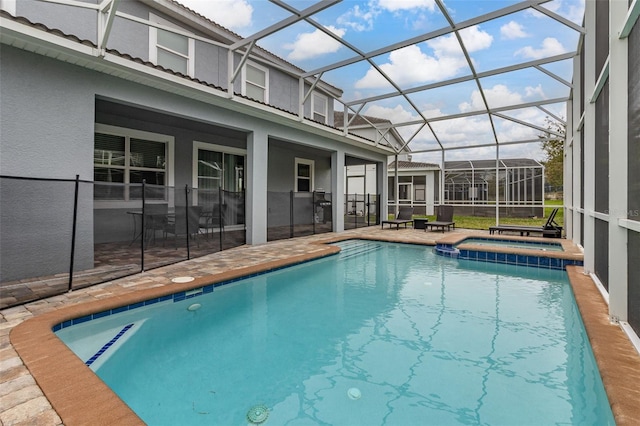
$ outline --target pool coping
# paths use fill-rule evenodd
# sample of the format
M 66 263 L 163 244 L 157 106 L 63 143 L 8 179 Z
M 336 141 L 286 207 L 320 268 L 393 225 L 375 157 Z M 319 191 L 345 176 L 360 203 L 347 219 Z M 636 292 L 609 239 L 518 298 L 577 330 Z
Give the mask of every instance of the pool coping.
M 408 241 L 400 232 L 378 235 L 337 235 L 307 243 L 325 246 L 314 252 L 266 262 L 197 278 L 187 283 L 178 283 L 143 289 L 95 301 L 69 306 L 28 319 L 12 329 L 10 335 L 11 343 L 65 425 L 90 424 L 98 419 L 105 424 L 140 425 L 145 423 L 52 332 L 53 327 L 68 320 L 143 301 L 201 287 L 208 284 L 227 281 L 300 263 L 331 255 L 339 252 L 339 248 L 327 244 L 344 240 L 357 239 L 416 244 L 434 246 L 435 242 L 427 241 L 422 242 Z M 640 357 L 620 327 L 609 322 L 607 305 L 590 277 L 582 273 L 582 266 L 568 266 L 567 271 L 598 365 L 617 425 L 640 424 L 640 409 L 633 402 L 640 400 Z M 461 240 L 469 236 L 451 235 L 438 240 L 438 244 L 450 239 Z

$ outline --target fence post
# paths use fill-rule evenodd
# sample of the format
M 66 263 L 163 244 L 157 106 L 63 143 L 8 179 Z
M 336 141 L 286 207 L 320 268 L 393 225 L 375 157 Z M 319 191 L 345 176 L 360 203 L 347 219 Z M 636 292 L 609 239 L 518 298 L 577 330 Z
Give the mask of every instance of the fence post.
M 367 217 L 367 226 L 370 226 L 370 209 L 369 211 L 370 205 L 370 193 L 366 193 L 366 198 L 365 213 Z
M 294 192 L 292 189 L 290 192 L 290 238 L 293 238 L 294 234 L 294 208 L 293 206 Z
M 75 182 L 74 199 L 73 211 L 72 232 L 71 250 L 70 257 L 70 265 L 69 276 L 68 291 L 72 291 L 73 280 L 75 249 L 76 236 L 77 220 L 78 199 L 79 185 L 79 176 L 80 175 L 76 174 Z
M 185 218 L 186 238 L 187 258 L 189 261 L 190 257 L 190 243 L 189 222 L 189 196 L 188 198 L 189 191 L 188 184 L 185 184 Z M 177 226 L 177 221 L 176 224 Z M 177 228 L 176 231 L 177 233 Z
M 316 192 L 315 189 L 312 193 L 311 205 L 311 209 L 312 213 L 311 212 L 312 220 L 312 232 L 315 236 L 316 230 L 316 225 L 315 227 L 316 221 L 316 216 L 315 218 L 316 212 L 315 202 L 316 198 Z
M 146 189 L 145 187 L 146 183 L 146 179 L 142 179 L 142 205 L 141 228 L 140 240 L 141 254 L 141 272 L 144 272 L 145 268 L 144 267 L 144 255 L 146 235 L 146 230 L 145 226 L 146 226 L 145 220 L 146 214 L 145 215 L 146 201 Z
M 222 215 L 223 215 L 223 191 L 221 186 L 219 186 L 218 195 L 219 200 L 218 205 L 219 215 L 218 213 L 219 220 L 219 224 L 218 222 L 219 228 L 219 251 L 223 251 L 223 226 L 224 220 Z
M 356 192 L 354 195 L 354 213 L 355 229 L 359 228 L 358 227 L 358 217 L 357 215 L 358 197 Z

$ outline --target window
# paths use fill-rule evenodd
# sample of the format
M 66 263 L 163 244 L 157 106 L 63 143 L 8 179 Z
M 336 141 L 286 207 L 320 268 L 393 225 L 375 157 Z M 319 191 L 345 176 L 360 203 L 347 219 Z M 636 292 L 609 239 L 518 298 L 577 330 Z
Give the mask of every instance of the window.
M 194 56 L 195 44 L 194 40 L 184 35 L 179 34 L 159 28 L 150 27 L 150 61 L 173 71 L 181 73 L 193 77 L 195 73 L 195 63 Z M 150 21 L 164 26 L 181 30 L 181 28 L 157 16 L 150 14 Z
M 295 174 L 296 178 L 295 183 L 295 192 L 313 192 L 314 165 L 314 161 L 305 159 L 295 158 Z
M 263 102 L 268 103 L 268 69 L 247 61 L 242 71 L 242 94 L 250 98 Z
M 323 123 L 327 124 L 328 110 L 328 98 L 325 96 L 314 92 L 312 95 L 312 116 L 313 120 Z
M 412 184 L 410 183 L 400 183 L 398 189 L 398 197 L 400 201 L 411 201 L 411 190 Z
M 195 174 L 193 183 L 194 187 L 202 190 L 221 189 L 232 192 L 240 192 L 244 191 L 244 168 L 246 152 L 241 149 L 199 142 L 194 142 L 194 158 L 197 163 L 193 165 Z
M 96 184 L 94 198 L 101 200 L 128 200 L 141 199 L 142 195 L 137 187 L 129 190 L 126 184 L 132 184 L 145 182 L 150 185 L 165 186 L 169 183 L 167 158 L 173 147 L 173 137 L 102 125 L 96 125 L 96 130 L 94 136 L 94 180 Z M 152 190 L 145 195 L 155 198 L 165 199 L 165 190 L 157 191 L 154 195 Z

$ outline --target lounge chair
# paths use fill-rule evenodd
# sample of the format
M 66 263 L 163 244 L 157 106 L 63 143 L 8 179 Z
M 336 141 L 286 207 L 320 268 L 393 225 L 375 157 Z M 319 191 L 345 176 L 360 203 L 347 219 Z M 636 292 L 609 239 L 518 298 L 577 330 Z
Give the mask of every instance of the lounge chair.
M 408 223 L 413 223 L 413 207 L 400 207 L 399 211 L 397 214 L 395 219 L 389 220 L 382 220 L 382 229 L 385 223 L 390 225 L 390 229 L 395 224 L 397 230 L 402 223 L 406 229 Z
M 437 209 L 437 214 L 436 221 L 430 222 L 425 222 L 425 233 L 427 229 L 433 230 L 433 228 L 437 228 L 442 230 L 443 233 L 446 226 L 448 232 L 452 226 L 455 230 L 455 223 L 453 220 L 453 206 L 449 205 L 440 205 Z
M 504 232 L 519 232 L 521 236 L 530 236 L 531 233 L 540 233 L 544 237 L 557 238 L 561 238 L 562 232 L 562 227 L 557 224 L 554 219 L 559 209 L 554 207 L 545 225 L 541 226 L 513 225 L 497 225 L 489 228 L 490 234 L 494 234 L 496 232 L 501 235 Z

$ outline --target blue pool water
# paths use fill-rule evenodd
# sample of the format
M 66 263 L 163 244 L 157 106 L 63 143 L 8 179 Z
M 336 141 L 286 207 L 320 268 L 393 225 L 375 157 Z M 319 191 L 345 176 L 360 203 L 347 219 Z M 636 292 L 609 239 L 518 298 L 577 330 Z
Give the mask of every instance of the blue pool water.
M 56 332 L 85 362 L 93 357 L 91 367 L 149 425 L 245 425 L 251 408 L 263 405 L 269 411 L 264 425 L 544 425 L 557 424 L 602 425 L 615 424 L 565 272 L 436 257 L 428 247 L 387 243 L 354 241 L 341 243 L 341 254 L 216 287 L 214 292 L 178 302 L 170 300 L 64 328 Z
M 470 244 L 499 247 L 519 248 L 548 251 L 563 251 L 562 245 L 558 243 L 548 243 L 536 241 L 512 240 L 493 239 L 485 238 L 467 238 L 457 244 Z

